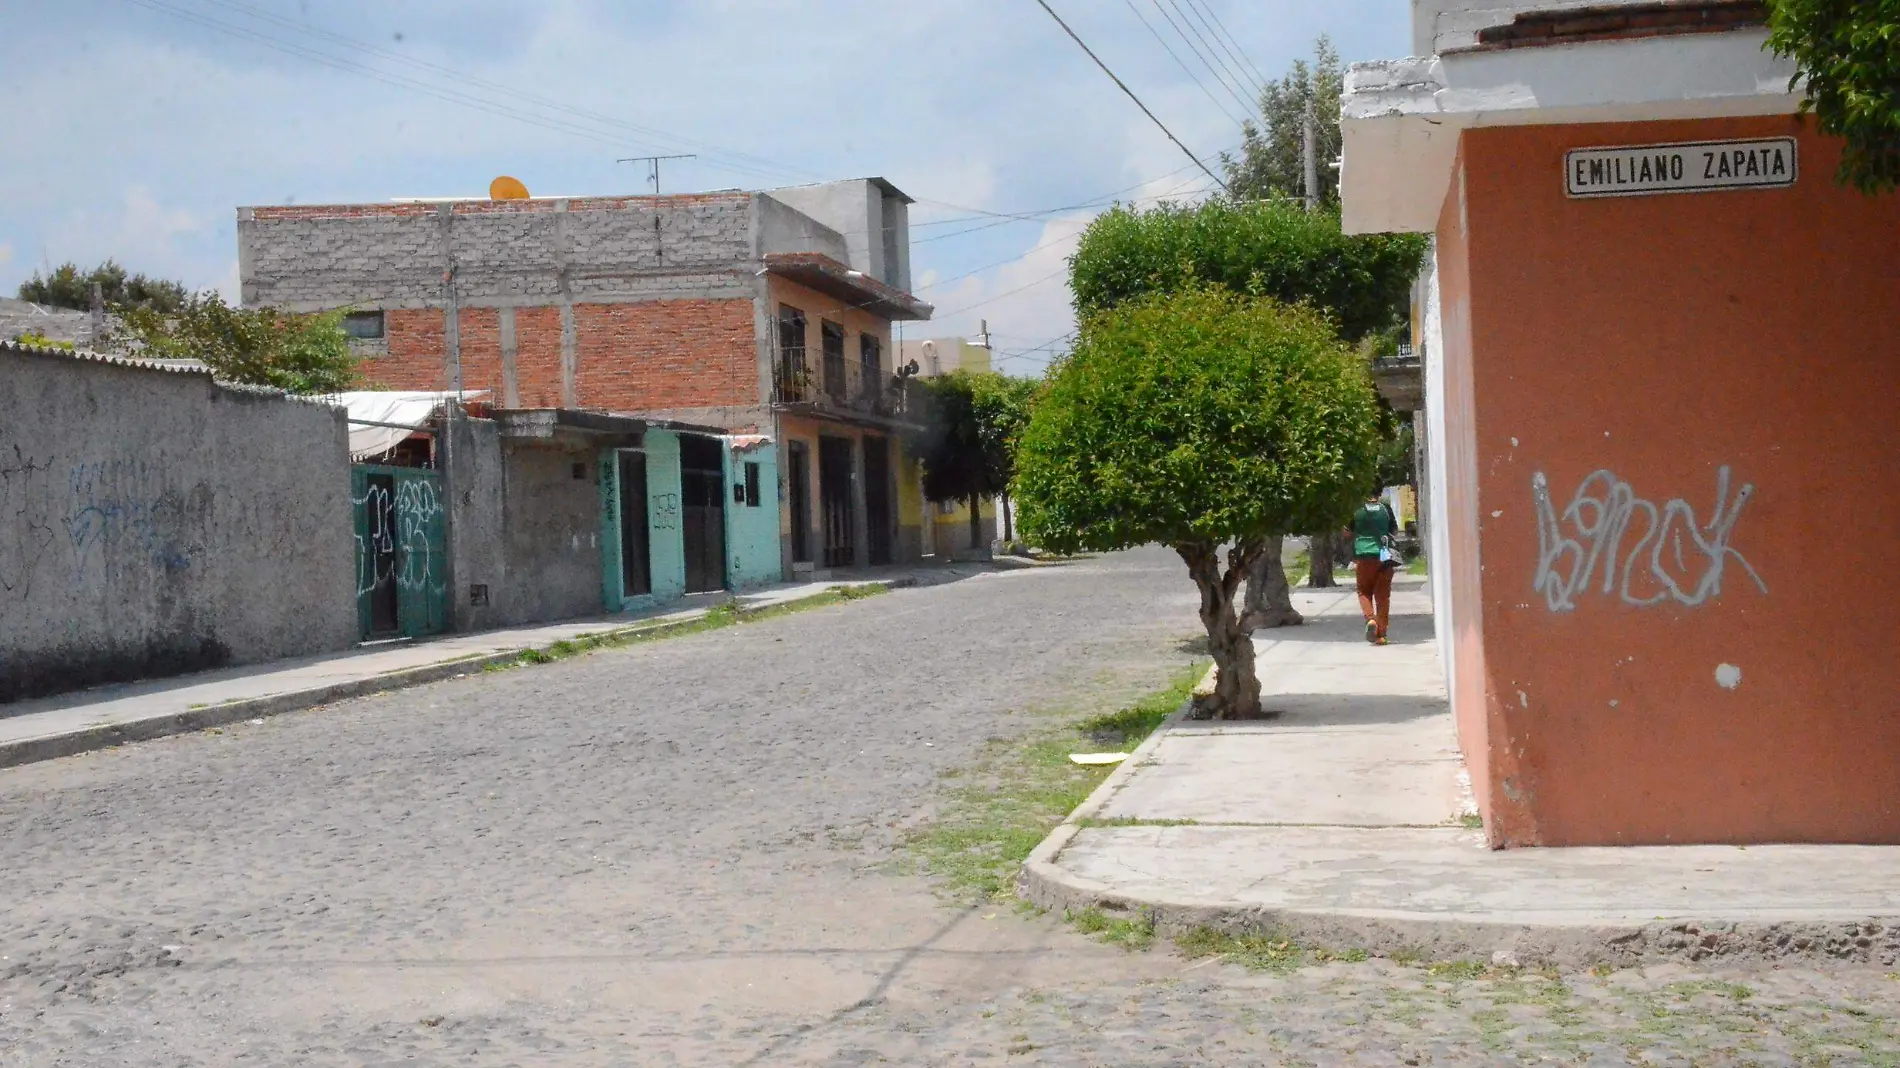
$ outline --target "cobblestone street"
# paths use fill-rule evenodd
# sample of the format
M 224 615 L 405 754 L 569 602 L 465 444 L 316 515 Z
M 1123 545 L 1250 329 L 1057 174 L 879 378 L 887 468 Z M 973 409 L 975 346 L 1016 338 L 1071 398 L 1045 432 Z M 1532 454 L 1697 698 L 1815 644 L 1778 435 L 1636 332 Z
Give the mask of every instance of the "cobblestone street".
M 921 877 L 896 872 L 905 833 L 929 820 L 945 774 L 972 765 L 991 740 L 1020 738 L 1053 713 L 1102 712 L 1158 686 L 1189 659 L 1196 595 L 1172 553 L 1146 550 L 887 594 L 808 613 L 448 682 L 0 773 L 0 1065 L 1050 1065 L 1643 1063 L 1672 1064 L 1900 1064 L 1900 980 L 1879 970 L 1698 971 L 1682 967 L 1553 977 L 1366 961 L 1253 972 L 1221 959 L 1189 960 L 1162 943 L 1132 952 L 1003 903 L 973 909 L 946 904 Z

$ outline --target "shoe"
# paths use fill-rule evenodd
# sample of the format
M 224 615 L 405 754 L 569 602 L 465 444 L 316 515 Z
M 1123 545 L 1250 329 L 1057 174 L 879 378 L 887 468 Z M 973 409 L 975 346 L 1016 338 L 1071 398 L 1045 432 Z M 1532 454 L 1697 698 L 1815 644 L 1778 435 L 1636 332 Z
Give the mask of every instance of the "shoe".
M 1376 621 L 1368 620 L 1365 625 L 1365 637 L 1368 642 L 1376 644 L 1379 638 Z
M 1385 646 L 1389 644 L 1388 639 L 1384 636 L 1379 636 L 1374 643 L 1379 646 Z

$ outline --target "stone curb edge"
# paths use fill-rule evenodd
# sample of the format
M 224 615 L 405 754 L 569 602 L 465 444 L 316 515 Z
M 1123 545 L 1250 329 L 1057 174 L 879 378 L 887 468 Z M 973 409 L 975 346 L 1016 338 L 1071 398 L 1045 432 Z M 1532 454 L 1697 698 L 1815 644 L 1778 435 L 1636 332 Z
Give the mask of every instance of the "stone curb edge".
M 475 654 L 327 685 L 254 698 L 239 699 L 187 711 L 116 724 L 102 724 L 60 734 L 0 743 L 0 770 L 134 743 L 224 726 L 244 720 L 268 717 L 305 710 L 338 701 L 418 686 L 519 661 L 524 655 L 550 651 L 554 643 L 499 652 Z M 656 623 L 650 621 L 584 635 L 566 642 L 600 642 L 687 626 L 705 617 L 705 610 L 687 618 Z M 915 580 L 896 579 L 852 584 L 883 587 L 886 591 L 913 585 Z
M 1900 918 L 1873 918 L 1863 921 L 1710 922 L 1678 920 L 1638 924 L 1528 924 L 1484 921 L 1424 913 L 1367 914 L 1364 910 L 1277 909 L 1138 899 L 1064 869 L 1056 862 L 1087 821 L 1102 810 L 1191 706 L 1186 701 L 1030 853 L 1017 877 L 1017 895 L 1041 909 L 1064 912 L 1094 909 L 1113 914 L 1146 916 L 1162 935 L 1178 935 L 1203 926 L 1235 935 L 1264 934 L 1334 951 L 1361 950 L 1373 956 L 1428 961 L 1465 960 L 1521 966 L 1587 967 L 1602 964 L 1622 966 L 1664 961 L 1783 961 L 1891 966 L 1900 962 Z

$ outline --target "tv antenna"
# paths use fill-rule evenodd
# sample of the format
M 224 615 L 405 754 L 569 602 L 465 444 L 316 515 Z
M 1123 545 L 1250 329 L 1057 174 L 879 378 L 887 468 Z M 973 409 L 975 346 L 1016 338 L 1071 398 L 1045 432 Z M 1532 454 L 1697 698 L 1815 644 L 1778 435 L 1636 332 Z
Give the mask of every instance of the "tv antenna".
M 658 195 L 660 191 L 660 165 L 662 161 L 696 158 L 696 154 L 676 154 L 632 157 L 615 160 L 622 163 L 635 163 L 644 162 L 649 165 L 649 180 L 652 186 L 654 195 Z

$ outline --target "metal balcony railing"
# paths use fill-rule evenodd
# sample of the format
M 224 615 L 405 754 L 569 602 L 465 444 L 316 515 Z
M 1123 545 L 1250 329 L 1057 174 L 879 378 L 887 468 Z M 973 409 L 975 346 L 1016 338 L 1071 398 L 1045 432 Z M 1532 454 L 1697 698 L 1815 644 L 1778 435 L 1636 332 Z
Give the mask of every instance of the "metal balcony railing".
M 773 399 L 775 403 L 811 405 L 823 410 L 893 418 L 901 418 L 919 413 L 914 381 L 897 377 L 877 367 L 854 360 L 817 356 L 804 350 L 790 350 L 776 355 Z

